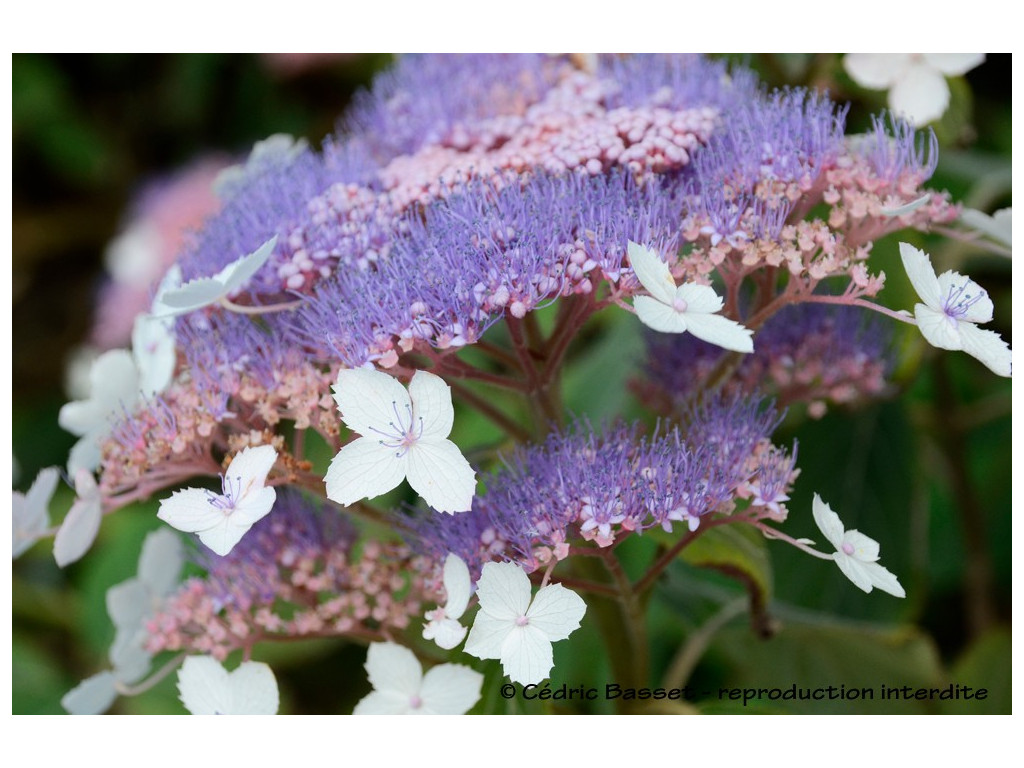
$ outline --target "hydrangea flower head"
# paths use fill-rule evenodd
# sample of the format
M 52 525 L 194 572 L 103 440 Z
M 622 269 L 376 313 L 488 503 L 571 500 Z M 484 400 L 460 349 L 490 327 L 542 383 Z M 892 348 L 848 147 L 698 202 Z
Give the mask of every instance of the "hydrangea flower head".
M 900 254 L 909 277 L 922 302 L 915 305 L 915 316 L 922 334 L 931 345 L 944 349 L 964 351 L 976 358 L 998 375 L 1007 377 L 1011 376 L 1011 350 L 997 333 L 979 328 L 977 324 L 991 322 L 993 315 L 993 304 L 985 290 L 971 279 L 952 271 L 936 276 L 928 254 L 906 243 L 900 243 Z

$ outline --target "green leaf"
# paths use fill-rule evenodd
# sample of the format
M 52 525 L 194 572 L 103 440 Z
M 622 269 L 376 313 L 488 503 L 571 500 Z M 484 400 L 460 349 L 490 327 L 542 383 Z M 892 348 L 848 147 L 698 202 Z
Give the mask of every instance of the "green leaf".
M 868 627 L 805 616 L 786 622 L 771 640 L 758 640 L 745 628 L 731 627 L 721 632 L 712 647 L 714 654 L 723 657 L 730 671 L 723 684 L 712 691 L 699 691 L 703 712 L 768 712 L 818 714 L 883 714 L 934 713 L 940 711 L 940 694 L 948 685 L 932 640 L 914 627 Z M 786 616 L 784 608 L 776 615 Z
M 979 689 L 986 689 L 985 698 L 940 700 L 940 709 L 943 714 L 1011 714 L 1011 663 L 1012 659 L 1011 634 L 1009 628 L 1001 627 L 989 631 L 974 642 L 954 665 L 950 675 L 950 682 L 956 685 L 971 687 L 976 694 Z
M 751 614 L 754 620 L 765 615 L 765 608 L 772 595 L 773 585 L 771 560 L 765 540 L 760 533 L 748 525 L 730 524 L 709 529 L 684 548 L 680 554 L 680 559 L 692 565 L 715 570 L 741 582 L 749 594 L 751 602 Z

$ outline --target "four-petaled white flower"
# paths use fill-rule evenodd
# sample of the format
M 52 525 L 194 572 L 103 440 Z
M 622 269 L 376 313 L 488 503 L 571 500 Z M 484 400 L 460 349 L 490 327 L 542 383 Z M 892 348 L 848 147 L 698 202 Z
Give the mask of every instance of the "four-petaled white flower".
M 552 643 L 566 638 L 579 626 L 587 605 L 578 595 L 559 584 L 548 585 L 539 590 L 531 605 L 531 585 L 528 577 L 521 567 L 513 563 L 491 563 L 484 564 L 477 588 L 480 607 L 464 648 L 465 652 L 482 659 L 500 659 L 505 674 L 513 681 L 526 685 L 539 683 L 549 676 L 553 663 Z
M 128 350 L 110 350 L 99 356 L 92 364 L 89 375 L 90 390 L 88 399 L 67 403 L 60 410 L 58 420 L 61 427 L 80 438 L 71 451 L 68 461 L 68 470 L 73 476 L 81 469 L 93 470 L 99 465 L 101 457 L 100 443 L 110 432 L 114 423 L 121 418 L 131 414 L 140 396 L 139 376 L 135 361 Z
M 465 713 L 479 700 L 483 679 L 483 675 L 463 665 L 445 664 L 433 667 L 424 675 L 420 664 L 411 650 L 391 642 L 370 644 L 365 667 L 374 690 L 356 704 L 355 715 L 460 715 Z
M 443 570 L 443 582 L 447 597 L 446 604 L 426 613 L 425 617 L 428 621 L 423 630 L 423 637 L 436 643 L 440 647 L 449 650 L 460 644 L 468 631 L 458 620 L 466 610 L 471 594 L 471 581 L 468 567 L 462 559 L 451 553 L 446 558 Z
M 348 428 L 362 436 L 343 447 L 332 461 L 325 477 L 328 498 L 347 506 L 363 498 L 373 498 L 394 489 L 406 478 L 414 490 L 435 510 L 448 513 L 470 511 L 476 483 L 475 473 L 454 443 L 447 439 L 452 429 L 454 414 L 450 390 L 441 378 L 424 371 L 417 371 L 406 390 L 395 378 L 379 371 L 363 369 L 342 369 L 333 388 L 342 420 Z
M 225 267 L 214 276 L 194 279 L 179 287 L 167 289 L 160 298 L 159 307 L 154 310 L 154 317 L 166 317 L 185 314 L 204 307 L 221 302 L 243 287 L 269 259 L 276 244 L 277 239 L 276 234 L 253 252 L 236 260 Z
M 877 563 L 879 556 L 879 543 L 856 530 L 846 531 L 839 516 L 815 493 L 812 507 L 813 517 L 818 527 L 836 550 L 832 556 L 842 572 L 859 588 L 869 593 L 876 587 L 897 597 L 905 597 L 905 592 L 895 575 Z
M 880 90 L 888 89 L 888 103 L 893 112 L 908 119 L 916 126 L 924 125 L 942 116 L 948 107 L 950 95 L 946 77 L 962 75 L 982 63 L 986 57 L 980 53 L 927 54 L 896 53 L 892 54 L 850 53 L 844 57 L 844 67 L 853 80 L 864 88 Z
M 178 688 L 181 700 L 187 710 L 194 715 L 272 715 L 278 713 L 279 695 L 276 680 L 270 667 L 264 663 L 247 661 L 230 673 L 213 658 L 205 656 L 188 656 L 178 673 Z
M 631 241 L 627 244 L 631 267 L 641 284 L 651 296 L 635 296 L 633 305 L 635 312 L 642 322 L 655 330 L 670 333 L 682 333 L 688 331 L 701 340 L 731 350 L 748 353 L 753 352 L 752 331 L 731 319 L 715 314 L 723 308 L 723 301 L 711 287 L 694 283 L 687 283 L 677 286 L 666 263 L 650 250 Z
M 171 497 L 161 501 L 158 517 L 173 527 L 184 532 L 197 533 L 200 540 L 219 556 L 227 555 L 253 525 L 270 512 L 276 498 L 276 490 L 265 485 L 266 479 L 278 456 L 277 452 L 270 444 L 256 447 L 248 447 L 236 454 L 222 477 L 222 495 L 207 490 L 190 488 L 175 492 Z
M 952 271 L 936 276 L 928 254 L 906 243 L 900 243 L 900 254 L 909 278 L 923 303 L 915 305 L 915 315 L 919 329 L 929 343 L 943 349 L 964 351 L 978 359 L 998 375 L 1009 377 L 1011 373 L 1011 350 L 997 333 L 978 328 L 977 324 L 992 321 L 993 305 L 986 291 L 969 278 Z
M 27 493 L 13 492 L 12 509 L 13 534 L 12 541 L 12 558 L 17 558 L 28 549 L 41 537 L 45 534 L 50 524 L 49 506 L 59 478 L 59 470 L 55 467 L 50 467 L 40 471 Z

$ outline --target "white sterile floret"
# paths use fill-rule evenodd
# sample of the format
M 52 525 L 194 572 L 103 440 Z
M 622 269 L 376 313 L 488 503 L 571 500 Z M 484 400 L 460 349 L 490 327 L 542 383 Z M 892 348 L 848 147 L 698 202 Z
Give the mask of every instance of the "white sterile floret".
M 879 556 L 879 543 L 855 530 L 845 530 L 842 522 L 836 513 L 815 493 L 812 507 L 813 517 L 818 527 L 836 550 L 832 556 L 842 572 L 859 588 L 869 593 L 876 587 L 897 597 L 905 597 L 905 592 L 895 575 L 877 563 Z
M 68 462 L 68 470 L 73 476 L 81 469 L 92 470 L 98 468 L 101 458 L 100 442 L 108 436 L 115 422 L 131 413 L 139 399 L 140 391 L 138 370 L 131 353 L 126 350 L 111 350 L 99 356 L 92 364 L 89 375 L 90 389 L 88 399 L 66 403 L 60 410 L 58 420 L 61 428 L 81 438 L 71 450 Z
M 578 595 L 559 584 L 548 585 L 540 589 L 532 601 L 530 580 L 522 568 L 513 563 L 490 563 L 484 564 L 476 589 L 480 607 L 464 648 L 465 652 L 482 659 L 500 659 L 504 673 L 513 681 L 525 685 L 539 683 L 548 677 L 553 666 L 552 643 L 566 638 L 579 627 L 587 605 Z
M 457 621 L 465 611 L 472 593 L 470 574 L 466 563 L 456 555 L 450 553 L 445 560 L 443 572 L 443 582 L 447 597 L 446 605 L 427 612 L 424 617 L 429 620 L 423 630 L 423 638 L 433 641 L 442 648 L 449 650 L 454 648 L 462 642 L 468 630 Z
M 445 664 L 433 667 L 424 675 L 420 664 L 411 650 L 391 642 L 370 644 L 365 667 L 374 690 L 357 703 L 353 715 L 462 715 L 474 706 L 480 697 L 483 675 L 463 665 Z
M 1008 248 L 1012 247 L 1012 208 L 1005 208 L 994 212 L 991 216 L 974 209 L 964 209 L 961 214 L 961 221 L 996 242 L 1004 245 Z
M 270 444 L 256 447 L 248 447 L 236 454 L 222 477 L 222 494 L 216 494 L 207 490 L 190 488 L 176 492 L 171 497 L 161 501 L 158 517 L 176 529 L 196 534 L 203 543 L 218 555 L 227 555 L 253 525 L 270 512 L 276 498 L 276 490 L 266 486 L 266 479 L 278 456 L 277 452 Z
M 276 680 L 269 666 L 260 662 L 246 661 L 230 673 L 213 658 L 205 656 L 188 656 L 178 673 L 178 688 L 181 700 L 187 710 L 194 715 L 272 715 L 278 713 L 279 695 Z
M 180 538 L 165 528 L 148 534 L 143 544 L 138 566 L 137 576 L 113 586 L 106 593 L 107 611 L 115 627 L 115 637 L 108 654 L 112 669 L 93 675 L 68 692 L 60 702 L 70 714 L 99 714 L 109 709 L 121 689 L 137 682 L 149 672 L 151 667 L 151 653 L 144 648 L 148 635 L 146 624 L 159 609 L 167 596 L 176 588 L 184 559 L 184 551 Z
M 50 467 L 40 471 L 27 493 L 13 492 L 12 511 L 13 532 L 12 541 L 12 558 L 17 558 L 45 534 L 50 525 L 49 506 L 59 478 L 59 470 L 55 467 Z
M 454 414 L 450 390 L 442 379 L 425 371 L 417 371 L 406 390 L 395 378 L 379 371 L 363 369 L 342 369 L 333 388 L 342 420 L 351 431 L 363 436 L 344 446 L 332 461 L 325 477 L 327 494 L 330 499 L 347 506 L 361 499 L 375 497 L 394 489 L 406 478 L 414 490 L 435 510 L 449 513 L 470 511 L 476 484 L 475 473 L 456 445 L 447 438 L 452 429 Z
M 277 239 L 276 234 L 253 252 L 238 259 L 225 267 L 214 276 L 194 279 L 177 288 L 167 290 L 160 298 L 160 306 L 158 311 L 154 311 L 154 316 L 163 317 L 185 314 L 204 307 L 221 302 L 243 287 L 269 259 L 274 249 Z
M 998 375 L 1009 377 L 1011 373 L 1011 350 L 997 333 L 978 328 L 978 324 L 992 321 L 993 305 L 986 291 L 967 277 L 950 270 L 937 277 L 928 254 L 906 243 L 900 243 L 900 254 L 909 278 L 923 303 L 915 305 L 915 315 L 919 329 L 929 343 L 943 349 L 964 351 L 976 358 Z
M 631 266 L 641 285 L 649 292 L 650 296 L 635 296 L 633 305 L 635 312 L 642 322 L 655 330 L 668 333 L 689 332 L 703 341 L 731 350 L 748 353 L 753 352 L 752 331 L 732 320 L 716 314 L 723 308 L 723 301 L 711 287 L 694 283 L 687 283 L 677 286 L 666 263 L 654 252 L 633 242 L 628 242 L 628 252 Z
M 945 77 L 962 75 L 982 63 L 986 57 L 980 53 L 955 53 L 951 54 L 909 53 L 878 54 L 873 53 L 849 53 L 844 58 L 844 67 L 853 80 L 867 89 L 888 89 L 888 103 L 893 112 L 909 120 L 917 127 L 942 117 L 949 105 L 950 91 Z
M 86 553 L 98 534 L 102 517 L 102 498 L 94 477 L 89 470 L 79 469 L 75 476 L 75 487 L 77 498 L 58 530 L 54 542 L 54 556 L 58 566 L 63 567 L 78 560 Z

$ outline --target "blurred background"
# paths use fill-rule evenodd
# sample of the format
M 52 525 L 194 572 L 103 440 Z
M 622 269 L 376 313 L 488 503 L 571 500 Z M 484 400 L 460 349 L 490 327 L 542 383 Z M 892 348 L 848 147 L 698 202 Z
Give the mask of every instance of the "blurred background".
M 25 491 L 41 467 L 64 464 L 75 438 L 58 427 L 57 413 L 81 384 L 66 372 L 79 349 L 128 345 L 115 308 L 131 304 L 108 285 L 111 270 L 130 283 L 133 267 L 124 238 L 131 222 L 145 217 L 162 233 L 196 226 L 215 204 L 208 187 L 218 169 L 243 159 L 255 141 L 281 132 L 318 144 L 331 132 L 352 96 L 392 59 L 387 55 L 13 55 L 13 444 L 15 489 Z M 965 684 L 992 690 L 986 702 L 900 704 L 892 712 L 1010 712 L 1010 386 L 964 354 L 937 354 L 899 328 L 896 342 L 908 360 L 893 374 L 898 387 L 892 398 L 854 411 L 831 410 L 821 421 L 793 413 L 776 435 L 778 444 L 799 440 L 802 474 L 790 509 L 808 510 L 815 489 L 839 511 L 858 509 L 857 526 L 882 543 L 882 561 L 905 584 L 907 600 L 862 594 L 831 569 L 779 544 L 771 545 L 772 614 L 785 629 L 770 640 L 759 640 L 741 619 L 724 623 L 694 671 L 694 681 L 720 685 L 785 684 L 806 678 L 851 684 Z M 91 554 L 62 572 L 53 561 L 50 542 L 41 542 L 13 563 L 13 712 L 58 713 L 62 694 L 104 667 L 113 632 L 103 602 L 108 587 L 135 574 L 141 539 L 158 525 L 153 502 L 108 517 Z M 1011 205 L 1010 55 L 989 55 L 984 64 L 952 82 L 952 105 L 935 128 L 942 145 L 938 172 L 929 185 L 987 213 Z M 353 674 L 362 686 L 362 648 L 326 641 L 267 651 L 282 688 L 282 712 L 346 712 L 369 688 L 324 686 L 321 681 Z M 827 88 L 835 100 L 852 102 L 847 132 L 861 131 L 884 105 L 884 92 L 859 89 L 833 55 L 733 56 L 758 71 L 769 86 L 802 85 Z M 681 565 L 661 589 L 652 615 L 659 632 L 655 655 L 666 657 L 735 594 L 735 586 Z M 959 268 L 989 291 L 997 308 L 992 328 L 1010 342 L 1010 260 L 937 235 L 923 242 L 939 269 Z M 889 307 L 911 307 L 913 301 L 891 238 L 876 244 L 875 252 L 891 281 L 881 299 Z M 180 712 L 171 677 L 143 696 L 118 701 L 114 712 Z M 795 536 L 817 536 L 809 515 L 793 515 L 785 530 Z M 57 520 L 72 498 L 64 487 L 50 507 Z M 847 704 L 832 711 L 889 712 Z M 109 309 L 96 314 L 101 296 Z

